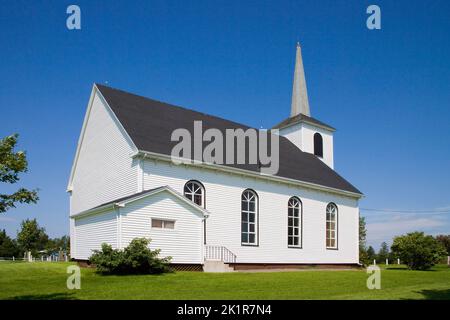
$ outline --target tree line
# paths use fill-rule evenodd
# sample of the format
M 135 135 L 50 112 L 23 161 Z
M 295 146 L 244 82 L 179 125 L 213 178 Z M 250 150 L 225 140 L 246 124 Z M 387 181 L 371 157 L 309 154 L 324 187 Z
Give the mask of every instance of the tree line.
M 435 237 L 426 234 L 422 232 L 412 232 L 407 234 L 394 237 L 392 245 L 390 248 L 386 242 L 382 242 L 379 251 L 375 252 L 374 247 L 366 245 L 366 237 L 367 233 L 365 219 L 364 217 L 360 217 L 359 230 L 359 252 L 361 264 L 366 265 L 373 264 L 374 261 L 379 264 L 385 264 L 387 259 L 391 263 L 396 263 L 399 258 L 401 263 L 406 264 L 409 269 L 420 270 L 426 270 L 438 263 L 444 262 L 445 257 L 450 256 L 450 235 L 439 235 Z
M 48 255 L 62 251 L 68 253 L 70 250 L 70 238 L 66 235 L 58 238 L 50 238 L 47 234 L 44 228 L 39 226 L 36 219 L 27 219 L 21 222 L 21 227 L 15 239 L 13 239 L 7 235 L 5 230 L 0 230 L 0 257 L 23 257 L 26 252 L 30 251 L 33 256 L 38 257 L 42 255 Z
M 446 256 L 450 256 L 450 235 L 440 235 L 436 237 L 419 232 L 414 232 L 395 237 L 390 250 L 386 242 L 382 243 L 377 254 L 372 246 L 366 247 L 366 239 L 367 231 L 364 217 L 360 217 L 359 226 L 359 250 L 360 262 L 364 265 L 372 264 L 374 260 L 378 263 L 384 263 L 388 258 L 391 262 L 399 259 L 411 269 L 427 269 L 439 262 Z M 36 219 L 31 220 L 27 219 L 21 222 L 21 229 L 17 234 L 16 239 L 12 239 L 7 235 L 5 230 L 0 231 L 0 257 L 22 256 L 26 252 L 30 251 L 34 257 L 44 253 L 48 254 L 53 252 L 62 251 L 69 252 L 70 241 L 68 236 L 50 239 L 43 228 L 38 225 Z M 28 171 L 28 164 L 25 151 L 14 151 L 18 141 L 18 134 L 13 134 L 0 140 L 0 183 L 16 184 L 19 180 L 19 174 Z M 16 207 L 17 203 L 35 203 L 39 200 L 38 195 L 38 190 L 29 190 L 25 188 L 19 188 L 16 192 L 9 194 L 0 194 L 0 214 Z

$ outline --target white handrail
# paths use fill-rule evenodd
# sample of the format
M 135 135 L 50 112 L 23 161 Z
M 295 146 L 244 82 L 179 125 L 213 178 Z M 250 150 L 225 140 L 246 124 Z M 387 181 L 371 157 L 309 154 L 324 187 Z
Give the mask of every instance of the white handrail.
M 236 261 L 237 256 L 227 248 L 224 246 L 210 245 L 206 245 L 205 248 L 205 260 L 218 260 L 222 261 L 226 263 L 235 263 Z

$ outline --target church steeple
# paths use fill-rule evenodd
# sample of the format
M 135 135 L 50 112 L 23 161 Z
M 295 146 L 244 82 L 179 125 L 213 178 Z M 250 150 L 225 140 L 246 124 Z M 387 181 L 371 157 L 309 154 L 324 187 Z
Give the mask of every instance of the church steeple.
M 273 127 L 279 130 L 279 135 L 283 136 L 289 140 L 302 151 L 313 154 L 327 165 L 332 168 L 334 167 L 333 140 L 333 136 L 334 128 L 318 120 L 311 117 L 309 105 L 303 64 L 300 44 L 297 42 L 295 68 L 294 75 L 292 96 L 291 113 L 289 117 Z
M 310 112 L 307 91 L 306 83 L 303 64 L 300 43 L 297 43 L 296 55 L 296 59 L 293 84 L 292 100 L 291 107 L 291 117 L 301 114 L 308 116 L 310 116 Z

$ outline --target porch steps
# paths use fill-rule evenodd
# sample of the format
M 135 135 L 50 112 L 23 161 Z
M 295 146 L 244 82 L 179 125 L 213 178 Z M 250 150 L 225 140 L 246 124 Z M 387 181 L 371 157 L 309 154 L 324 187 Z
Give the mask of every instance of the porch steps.
M 206 272 L 218 273 L 231 272 L 235 272 L 234 268 L 229 266 L 229 264 L 227 264 L 220 260 L 205 260 L 203 266 L 203 271 Z

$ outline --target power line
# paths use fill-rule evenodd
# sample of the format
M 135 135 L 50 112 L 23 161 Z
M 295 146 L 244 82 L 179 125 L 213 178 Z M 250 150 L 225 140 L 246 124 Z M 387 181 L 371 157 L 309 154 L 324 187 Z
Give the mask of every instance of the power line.
M 427 210 L 404 210 L 388 209 L 384 209 L 364 208 L 360 208 L 360 210 L 367 211 L 381 212 L 396 213 L 450 213 L 450 209 L 444 210 L 431 209 Z

